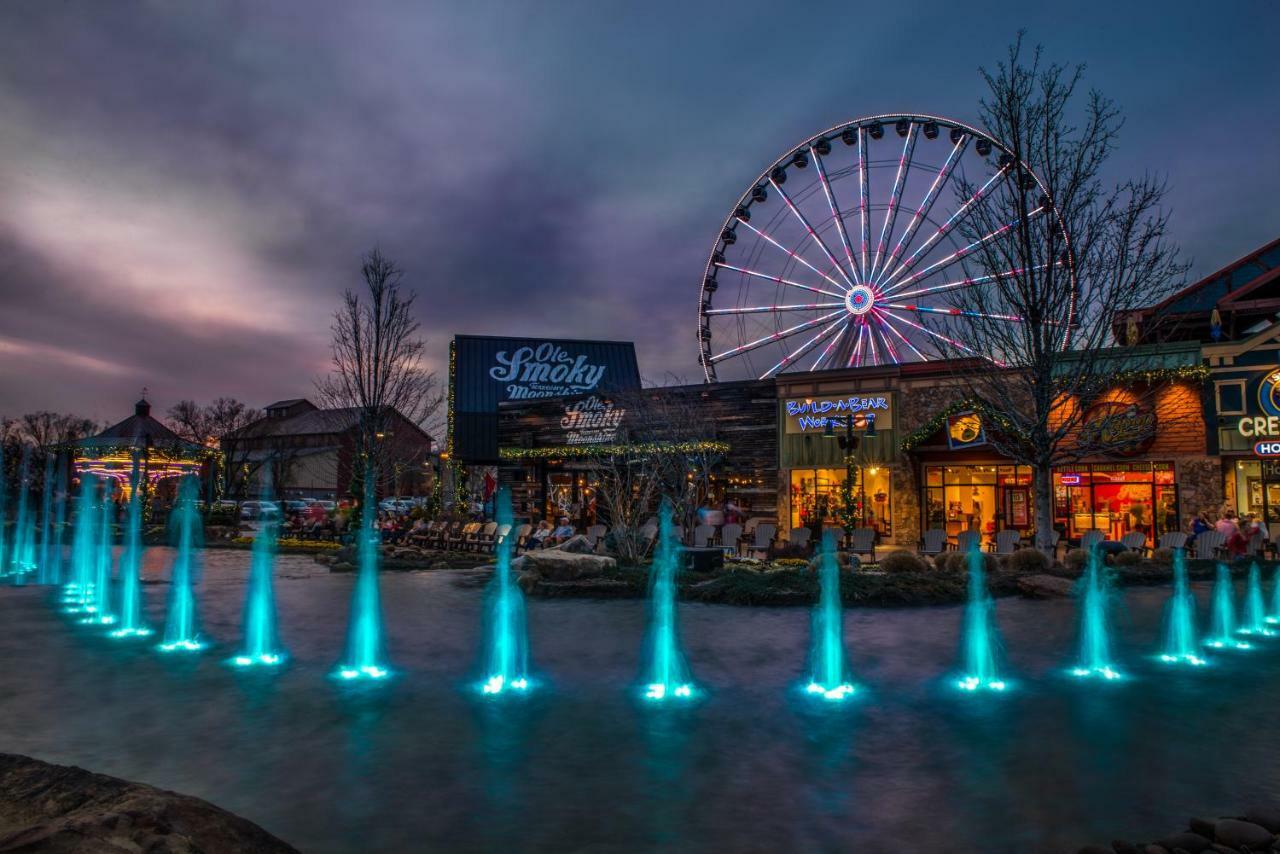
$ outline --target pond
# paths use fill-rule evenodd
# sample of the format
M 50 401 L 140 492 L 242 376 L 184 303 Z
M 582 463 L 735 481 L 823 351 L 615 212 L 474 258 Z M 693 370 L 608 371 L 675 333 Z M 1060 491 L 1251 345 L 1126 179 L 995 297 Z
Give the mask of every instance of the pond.
M 814 701 L 799 690 L 808 642 L 808 610 L 681 604 L 682 631 L 701 698 L 682 708 L 658 708 L 639 700 L 635 688 L 645 612 L 639 601 L 530 601 L 528 615 L 538 689 L 526 697 L 492 701 L 476 693 L 483 575 L 448 571 L 383 574 L 383 601 L 395 678 L 378 684 L 342 684 L 328 677 L 341 652 L 352 576 L 331 575 L 308 557 L 281 557 L 277 583 L 282 637 L 292 657 L 280 673 L 242 672 L 225 665 L 237 642 L 248 561 L 246 552 L 210 551 L 200 592 L 203 627 L 214 646 L 197 656 L 158 655 L 148 644 L 110 640 L 54 611 L 48 589 L 0 589 L 0 748 L 194 794 L 247 817 L 307 852 L 442 850 L 988 850 L 1071 851 L 1089 841 L 1163 836 L 1191 815 L 1233 813 L 1280 796 L 1280 742 L 1273 711 L 1280 706 L 1280 637 L 1256 650 L 1214 656 L 1213 667 L 1178 673 L 1152 660 L 1166 588 L 1126 590 L 1117 644 L 1127 680 L 1103 685 L 1063 676 L 1076 642 L 1073 602 L 1001 599 L 997 608 L 1014 679 L 1005 695 L 969 695 L 951 689 L 961 608 L 846 610 L 846 634 L 860 693 L 844 705 Z M 151 583 L 145 589 L 153 625 L 161 624 L 166 584 Z M 171 556 L 164 548 L 147 553 L 146 578 L 161 581 Z M 1198 586 L 1203 626 L 1209 591 Z

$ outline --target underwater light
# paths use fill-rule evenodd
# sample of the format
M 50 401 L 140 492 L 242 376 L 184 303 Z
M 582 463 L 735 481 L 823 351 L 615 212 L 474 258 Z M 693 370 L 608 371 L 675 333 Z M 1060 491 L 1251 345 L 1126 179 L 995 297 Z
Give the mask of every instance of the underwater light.
M 845 699 L 856 691 L 854 686 L 848 683 L 843 683 L 833 688 L 829 689 L 819 683 L 811 682 L 806 687 L 806 692 L 815 695 L 820 696 L 827 700 L 837 701 Z
M 1121 674 L 1109 666 L 1102 666 L 1090 669 L 1078 667 L 1071 670 L 1070 674 L 1079 678 L 1087 678 L 1098 676 L 1110 681 L 1123 678 Z
M 120 628 L 109 633 L 109 637 L 116 638 L 144 637 L 153 634 L 151 629 L 145 628 Z
M 158 647 L 159 650 L 166 653 L 178 651 L 183 652 L 192 652 L 204 649 L 205 645 L 199 641 L 191 640 L 181 640 L 181 641 L 161 643 Z

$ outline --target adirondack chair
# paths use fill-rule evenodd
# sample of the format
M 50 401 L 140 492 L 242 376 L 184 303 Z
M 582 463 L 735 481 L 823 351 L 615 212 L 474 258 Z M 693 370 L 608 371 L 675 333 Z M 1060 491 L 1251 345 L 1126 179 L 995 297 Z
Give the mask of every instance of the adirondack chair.
M 965 530 L 958 533 L 956 537 L 956 548 L 958 551 L 967 552 L 972 548 L 981 548 L 981 532 L 972 530 Z
M 444 548 L 461 548 L 468 537 L 473 535 L 480 527 L 480 522 L 469 522 L 457 527 L 452 528 L 446 538 L 444 544 Z
M 804 549 L 808 548 L 812 531 L 806 527 L 795 527 L 790 530 L 788 537 L 788 541 L 790 545 Z
M 736 523 L 730 523 L 722 526 L 720 530 L 720 537 L 719 541 L 722 548 L 732 549 L 736 555 L 739 551 L 739 547 L 740 541 L 743 535 L 743 530 L 742 526 Z
M 504 523 L 498 525 L 493 538 L 489 545 L 489 551 L 496 551 L 498 547 L 506 542 L 512 531 L 513 525 L 508 523 Z
M 523 523 L 515 531 L 515 540 L 514 547 L 517 552 L 524 548 L 527 544 L 528 539 L 533 529 L 532 525 L 528 523 Z
M 1196 559 L 1211 559 L 1215 557 L 1217 552 L 1223 548 L 1226 538 L 1224 534 L 1216 530 L 1211 530 L 1203 532 L 1196 536 L 1194 544 L 1195 555 Z
M 859 556 L 866 555 L 869 563 L 875 563 L 875 530 L 870 528 L 855 528 L 851 534 L 848 552 Z
M 1141 531 L 1130 531 L 1121 538 L 1121 542 L 1128 550 L 1141 553 L 1145 550 L 1147 539 L 1145 532 Z
M 749 554 L 762 552 L 766 557 L 776 534 L 776 524 L 760 521 L 754 527 Z
M 1159 539 L 1157 548 L 1168 548 L 1172 549 L 1185 547 L 1187 538 L 1187 533 L 1174 531 L 1162 534 Z
M 993 552 L 998 555 L 1005 555 L 1012 554 L 1018 547 L 1021 537 L 1020 531 L 1011 529 L 1005 529 L 997 532 Z
M 1080 543 L 1080 547 L 1086 551 L 1090 551 L 1104 540 L 1105 536 L 1104 532 L 1095 529 L 1084 532 L 1081 537 Z
M 463 547 L 468 550 L 480 551 L 491 543 L 498 527 L 496 521 L 481 524 L 477 523 L 477 527 L 464 538 Z
M 937 528 L 925 530 L 920 542 L 920 553 L 924 556 L 937 556 L 950 548 L 946 530 Z
M 603 525 L 598 524 L 587 527 L 585 534 L 587 541 L 593 552 L 598 552 L 604 550 L 604 539 L 607 533 L 607 528 Z
M 699 524 L 693 529 L 693 548 L 705 548 L 709 547 L 715 535 L 716 531 L 714 526 L 707 524 Z

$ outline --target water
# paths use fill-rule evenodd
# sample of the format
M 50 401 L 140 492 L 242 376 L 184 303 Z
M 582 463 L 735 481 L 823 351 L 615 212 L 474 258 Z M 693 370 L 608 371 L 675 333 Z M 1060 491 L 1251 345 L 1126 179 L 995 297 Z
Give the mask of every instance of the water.
M 119 587 L 120 591 L 119 626 L 111 634 L 115 637 L 125 638 L 150 636 L 153 632 L 147 625 L 142 606 L 141 569 L 144 553 L 141 530 L 143 497 L 136 460 L 131 477 L 131 485 L 124 536 L 124 545 L 119 564 Z
M 1076 665 L 1071 672 L 1074 676 L 1085 678 L 1099 677 L 1108 680 L 1120 679 L 1121 675 L 1113 658 L 1109 623 L 1110 587 L 1099 551 L 1095 548 L 1091 552 L 1087 562 L 1085 574 L 1080 583 L 1078 592 L 1079 608 L 1079 657 Z
M 1206 663 L 1200 654 L 1200 643 L 1196 628 L 1196 602 L 1188 581 L 1185 549 L 1179 548 L 1174 551 L 1173 569 L 1174 579 L 1173 588 L 1165 609 L 1165 640 L 1161 658 L 1165 663 L 1186 664 L 1200 667 Z
M 55 475 L 57 468 L 57 456 L 53 453 L 47 450 L 45 454 L 41 496 L 39 550 L 37 563 L 38 573 L 38 583 L 49 584 L 52 557 L 56 552 L 52 538 L 54 530 L 53 514 L 54 510 L 54 501 Z
M 1278 567 L 1273 574 L 1272 584 L 1273 584 L 1270 613 L 1267 618 L 1267 622 L 1273 624 L 1280 623 L 1280 567 Z
M 848 672 L 844 639 L 844 613 L 840 588 L 840 567 L 835 545 L 835 533 L 827 529 L 822 538 L 818 569 L 820 589 L 819 601 L 813 611 L 811 621 L 810 677 L 806 690 L 827 700 L 842 700 L 854 693 L 855 689 Z
M 380 533 L 377 526 L 377 510 L 372 475 L 366 473 L 357 551 L 357 577 L 351 600 L 346 650 L 335 675 L 344 680 L 367 679 L 384 679 L 390 674 L 384 655 L 382 612 L 378 572 Z
M 276 518 L 263 519 L 253 542 L 251 554 L 249 583 L 246 588 L 243 623 L 243 644 L 239 653 L 231 662 L 239 667 L 279 665 L 285 660 L 285 654 L 278 641 L 274 580 L 278 531 L 278 522 Z M 269 500 L 269 496 L 263 495 L 264 500 Z
M 1251 645 L 1246 641 L 1235 638 L 1237 629 L 1234 600 L 1234 588 L 1229 569 L 1225 563 L 1218 563 L 1213 590 L 1211 612 L 1211 630 L 1205 641 L 1206 646 L 1216 649 L 1249 649 Z
M 524 692 L 530 687 L 528 641 L 523 593 L 512 578 L 511 557 L 515 537 L 507 536 L 496 548 L 496 566 L 486 594 L 486 665 L 481 689 L 484 694 L 495 695 L 511 691 Z M 496 521 L 510 532 L 513 519 L 509 492 L 504 488 L 498 492 Z
M 67 498 L 68 492 L 66 461 L 59 457 L 56 463 L 57 471 L 55 484 L 54 513 L 52 529 L 50 533 L 50 552 L 41 563 L 41 583 L 55 586 L 62 585 L 64 554 L 63 546 L 66 529 Z
M 995 604 L 988 590 L 985 577 L 985 560 L 976 540 L 968 552 L 968 600 L 965 610 L 962 634 L 963 668 L 958 687 L 967 691 L 987 690 L 1003 691 L 1008 685 L 1001 675 L 999 665 L 1001 646 L 999 631 L 996 623 Z
M 1267 623 L 1266 606 L 1261 583 L 1261 570 L 1255 561 L 1250 567 L 1248 575 L 1242 623 L 1239 629 L 1239 634 L 1249 636 L 1271 636 L 1275 633 L 1269 628 Z
M 4 447 L 4 443 L 0 441 L 0 578 L 8 577 L 9 571 L 9 556 L 6 539 L 7 535 L 7 472 Z
M 80 489 L 76 505 L 70 561 L 71 576 L 64 592 L 64 602 L 68 613 L 82 613 L 92 606 L 94 585 L 98 561 L 99 504 L 98 499 L 98 480 L 93 474 L 81 473 L 80 478 Z
M 170 515 L 170 535 L 176 542 L 176 551 L 172 564 L 168 608 L 162 642 L 159 649 L 164 652 L 195 652 L 204 648 L 205 644 L 200 638 L 194 585 L 199 571 L 201 522 L 198 506 L 199 492 L 199 479 L 193 475 L 182 477 L 177 501 Z
M 676 577 L 680 559 L 680 546 L 673 533 L 671 506 L 664 500 L 659 516 L 659 538 L 650 572 L 650 623 L 645 644 L 644 697 L 656 701 L 691 698 L 694 688 L 679 637 L 676 601 Z
M 952 669 L 965 607 L 845 609 L 847 635 L 856 638 L 858 701 L 818 708 L 792 687 L 811 640 L 808 608 L 749 608 L 681 603 L 682 639 L 698 667 L 699 701 L 658 713 L 633 693 L 636 648 L 647 626 L 645 601 L 527 600 L 528 629 L 537 653 L 538 689 L 515 703 L 486 702 L 473 689 L 475 652 L 483 646 L 484 572 L 382 573 L 387 641 L 396 651 L 397 677 L 370 690 L 326 678 L 338 653 L 354 577 L 289 554 L 277 558 L 276 594 L 281 623 L 288 631 L 290 666 L 266 679 L 250 679 L 220 663 L 238 650 L 251 555 L 239 550 L 208 550 L 204 562 L 200 613 L 209 656 L 160 656 L 50 615 L 39 587 L 0 589 L 0 720 L 5 721 L 5 749 L 186 792 L 243 815 L 309 853 L 424 851 L 862 851 L 1065 852 L 1116 838 L 1155 839 L 1197 815 L 1235 815 L 1248 805 L 1280 802 L 1280 776 L 1238 770 L 1280 764 L 1280 737 L 1272 719 L 1280 701 L 1280 645 L 1266 644 L 1253 655 L 1219 656 L 1211 668 L 1170 668 L 1147 657 L 1160 642 L 1167 586 L 1126 590 L 1125 620 L 1112 645 L 1128 677 L 1101 690 L 1062 675 L 1063 661 L 1072 657 L 1077 623 L 1073 601 L 999 599 L 1000 627 L 1017 688 L 995 702 L 972 703 L 939 678 Z M 143 559 L 144 598 L 151 625 L 163 620 L 172 548 L 152 547 Z M 1208 608 L 1208 585 L 1192 583 L 1200 608 Z
M 26 577 L 36 569 L 35 536 L 35 523 L 30 498 L 30 466 L 31 446 L 23 444 L 17 487 L 18 498 L 9 570 L 14 584 L 25 584 Z
M 86 608 L 90 615 L 86 621 L 103 625 L 113 625 L 116 621 L 112 588 L 113 552 L 115 506 L 114 501 L 114 481 L 105 477 L 102 481 L 101 502 L 97 518 L 99 526 L 95 546 L 94 581 L 90 603 Z

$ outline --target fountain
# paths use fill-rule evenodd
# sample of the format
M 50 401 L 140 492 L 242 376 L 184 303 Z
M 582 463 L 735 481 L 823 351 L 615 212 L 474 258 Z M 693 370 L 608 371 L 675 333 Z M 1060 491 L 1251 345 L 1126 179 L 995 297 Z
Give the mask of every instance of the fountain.
M 1273 575 L 1273 586 L 1270 612 L 1266 619 L 1269 624 L 1280 624 L 1280 567 L 1278 567 Z
M 530 687 L 528 657 L 528 642 L 523 593 L 512 578 L 511 559 L 514 538 L 511 534 L 513 518 L 509 491 L 504 488 L 498 492 L 496 503 L 496 517 L 500 531 L 508 532 L 496 546 L 496 566 L 486 594 L 486 630 L 487 646 L 485 679 L 480 688 L 485 695 L 496 695 L 511 691 L 524 692 Z
M 968 600 L 964 614 L 962 644 L 964 670 L 958 684 L 959 689 L 971 692 L 981 690 L 1004 691 L 1008 685 L 999 674 L 1000 638 L 995 618 L 995 604 L 988 590 L 985 578 L 985 559 L 976 538 L 972 542 L 967 557 L 969 573 L 968 588 Z
M 360 524 L 357 536 L 357 577 L 353 591 L 347 638 L 347 645 L 343 660 L 335 674 L 344 680 L 387 678 L 390 672 L 383 659 L 383 635 L 378 574 L 380 535 L 376 522 L 377 512 L 373 473 L 366 470 Z
M 279 526 L 278 517 L 269 516 L 262 519 L 252 545 L 250 573 L 243 616 L 243 645 L 241 651 L 230 662 L 237 667 L 270 666 L 281 664 L 286 656 L 279 645 L 277 633 L 277 618 L 274 589 L 274 572 Z M 261 500 L 270 501 L 270 488 L 263 488 Z
M 644 680 L 644 697 L 649 700 L 660 701 L 670 698 L 690 698 L 694 690 L 687 664 L 679 642 L 676 609 L 676 576 L 680 559 L 680 547 L 674 538 L 671 506 L 665 499 L 660 510 L 659 538 L 650 573 L 651 602 L 650 607 L 650 622 L 646 640 L 647 668 Z
M 143 499 L 137 460 L 135 459 L 131 479 L 130 495 L 124 540 L 124 547 L 119 565 L 120 593 L 119 627 L 110 636 L 119 638 L 144 637 L 152 635 L 152 630 L 146 625 L 140 576 L 144 549 L 141 533 L 141 523 Z
M 38 584 L 48 584 L 48 573 L 51 556 L 51 535 L 53 528 L 52 515 L 53 511 L 56 459 L 53 453 L 46 451 L 43 471 L 41 497 L 39 547 L 37 564 L 38 572 Z
M 1244 604 L 1242 624 L 1237 632 L 1242 635 L 1270 637 L 1275 635 L 1274 631 L 1267 626 L 1266 607 L 1261 584 L 1261 572 L 1258 564 L 1254 561 L 1249 570 Z
M 33 509 L 30 500 L 30 463 L 31 447 L 23 444 L 17 487 L 18 493 L 18 501 L 10 559 L 10 571 L 14 585 L 23 585 L 27 575 L 35 570 L 36 564 Z
M 1211 634 L 1205 640 L 1205 645 L 1217 649 L 1229 648 L 1240 649 L 1248 649 L 1252 646 L 1247 642 L 1234 637 L 1237 631 L 1234 601 L 1234 588 L 1229 569 L 1225 563 L 1218 563 L 1216 577 L 1212 593 L 1212 618 Z
M 84 609 L 91 615 L 80 622 L 88 624 L 110 625 L 115 623 L 116 619 L 112 609 L 112 580 L 113 558 L 112 548 L 114 528 L 115 507 L 113 501 L 114 481 L 103 478 L 102 483 L 101 501 L 97 516 L 98 527 L 94 549 L 94 564 L 92 592 Z
M 7 505 L 6 472 L 6 467 L 4 449 L 4 443 L 0 441 L 0 579 L 8 575 L 8 564 L 6 548 Z
M 197 504 L 199 496 L 199 483 L 197 475 L 185 475 L 180 482 L 178 498 L 170 515 L 170 538 L 175 541 L 176 553 L 171 571 L 169 599 L 163 641 L 158 648 L 163 652 L 192 652 L 202 650 L 205 645 L 198 634 L 196 603 L 193 587 L 198 570 L 198 550 L 202 524 Z
M 844 645 L 843 612 L 840 585 L 840 566 L 835 544 L 835 533 L 828 529 L 823 535 L 818 562 L 820 590 L 819 600 L 811 616 L 812 635 L 810 658 L 810 678 L 805 690 L 810 694 L 834 701 L 843 700 L 857 690 L 848 677 Z
M 62 583 L 63 545 L 66 527 L 67 499 L 68 495 L 66 466 L 60 456 L 56 462 L 57 472 L 55 483 L 54 514 L 47 558 L 41 564 L 41 583 L 57 586 Z
M 1080 631 L 1079 662 L 1069 673 L 1080 678 L 1100 677 L 1108 680 L 1116 680 L 1122 678 L 1111 656 L 1108 619 L 1109 587 L 1099 550 L 1095 547 L 1088 556 L 1086 572 L 1079 585 L 1080 615 Z
M 97 499 L 98 479 L 93 474 L 82 473 L 80 477 L 80 489 L 76 506 L 71 557 L 71 578 L 64 590 L 65 612 L 74 614 L 84 612 L 93 600 L 93 589 L 97 563 L 97 542 L 99 530 L 98 516 L 99 510 Z
M 1165 647 L 1159 658 L 1164 662 L 1202 666 L 1207 663 L 1200 653 L 1196 629 L 1196 601 L 1188 581 L 1185 549 L 1179 548 L 1174 551 L 1173 572 L 1173 591 L 1165 609 Z

